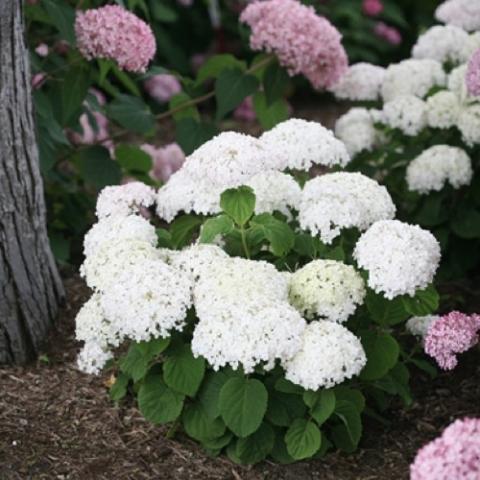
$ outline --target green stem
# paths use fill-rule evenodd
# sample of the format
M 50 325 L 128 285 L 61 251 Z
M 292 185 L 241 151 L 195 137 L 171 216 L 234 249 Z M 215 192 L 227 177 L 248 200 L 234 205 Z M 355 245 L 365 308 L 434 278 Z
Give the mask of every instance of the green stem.
M 246 232 L 243 225 L 242 227 L 241 225 L 240 230 L 241 238 L 244 251 L 247 259 L 250 259 L 250 254 L 247 243 L 246 238 Z

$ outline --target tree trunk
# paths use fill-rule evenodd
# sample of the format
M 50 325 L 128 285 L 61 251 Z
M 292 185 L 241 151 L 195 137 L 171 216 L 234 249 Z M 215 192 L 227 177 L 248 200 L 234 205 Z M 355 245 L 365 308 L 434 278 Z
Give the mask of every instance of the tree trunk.
M 55 316 L 64 294 L 62 284 L 49 245 L 46 228 L 46 213 L 32 110 L 29 61 L 24 38 L 22 0 L 0 0 L 0 363 L 24 363 L 35 356 Z

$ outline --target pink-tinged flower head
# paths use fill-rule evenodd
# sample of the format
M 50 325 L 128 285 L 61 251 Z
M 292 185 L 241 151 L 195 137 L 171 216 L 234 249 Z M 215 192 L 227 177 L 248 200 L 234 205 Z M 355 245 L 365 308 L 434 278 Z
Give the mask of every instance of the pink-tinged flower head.
M 372 16 L 376 16 L 380 14 L 383 10 L 384 8 L 383 4 L 381 0 L 363 0 L 362 6 L 362 10 L 365 15 Z
M 151 77 L 144 82 L 144 87 L 147 93 L 159 103 L 163 103 L 167 102 L 175 95 L 181 92 L 182 88 L 180 82 L 174 75 L 164 74 L 159 74 Z
M 253 50 L 264 50 L 277 56 L 281 64 L 286 67 L 290 75 L 303 74 L 312 84 L 316 88 L 330 87 L 336 83 L 346 71 L 348 66 L 348 61 L 346 53 L 341 43 L 341 36 L 337 29 L 326 19 L 317 15 L 312 7 L 305 6 L 296 0 L 266 0 L 249 4 L 242 13 L 240 20 L 249 25 L 252 31 L 250 39 L 250 45 Z
M 474 96 L 480 96 L 480 50 L 479 48 L 472 56 L 469 61 L 466 76 L 466 82 L 468 93 Z
M 374 27 L 374 33 L 379 37 L 385 40 L 389 43 L 393 45 L 398 45 L 402 42 L 402 38 L 400 32 L 394 27 L 388 25 L 383 22 L 377 22 Z
M 31 79 L 31 84 L 33 89 L 39 89 L 44 83 L 47 77 L 45 73 L 44 72 L 40 72 L 33 75 Z
M 469 32 L 472 32 L 480 29 L 480 2 L 477 0 L 447 0 L 437 7 L 435 14 L 435 18 L 441 22 L 449 25 L 453 25 L 461 28 Z
M 460 312 L 454 311 L 439 318 L 431 323 L 424 341 L 424 348 L 426 353 L 435 359 L 439 366 L 445 370 L 450 370 L 454 368 L 458 362 L 456 354 L 462 353 L 473 347 L 479 341 L 478 334 L 480 330 L 480 315 L 475 315 L 469 316 Z
M 233 112 L 233 116 L 236 120 L 250 122 L 256 120 L 256 115 L 253 104 L 253 97 L 248 95 L 241 103 Z
M 35 49 L 36 54 L 41 57 L 45 57 L 48 55 L 49 51 L 49 50 L 48 46 L 44 43 L 40 43 Z
M 176 143 L 172 143 L 160 148 L 158 148 L 149 144 L 142 144 L 141 149 L 151 156 L 153 165 L 150 175 L 153 179 L 164 182 L 167 182 L 171 175 L 181 168 L 185 160 L 185 155 L 181 148 Z
M 144 21 L 125 9 L 117 5 L 107 5 L 97 9 L 92 9 L 77 13 L 75 24 L 75 29 L 78 47 L 82 55 L 88 60 L 96 58 L 110 59 L 116 61 L 121 69 L 133 72 L 144 72 L 154 56 L 156 49 L 156 42 L 151 28 Z
M 454 422 L 445 429 L 442 435 L 426 445 L 419 450 L 413 463 L 410 467 L 410 480 L 480 480 L 480 419 L 466 418 Z

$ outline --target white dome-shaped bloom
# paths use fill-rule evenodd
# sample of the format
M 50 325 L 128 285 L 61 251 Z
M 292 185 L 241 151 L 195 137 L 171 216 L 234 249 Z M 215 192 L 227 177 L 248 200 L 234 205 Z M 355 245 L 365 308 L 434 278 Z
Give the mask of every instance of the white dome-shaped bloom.
M 153 338 L 166 337 L 170 335 L 172 330 L 183 330 L 187 310 L 191 305 L 191 281 L 188 276 L 159 260 L 145 260 L 126 267 L 123 272 L 118 275 L 116 282 L 106 289 L 101 298 L 101 305 L 107 318 L 121 335 L 135 341 L 147 341 Z
M 476 144 L 480 144 L 480 104 L 476 104 L 467 107 L 461 110 L 458 121 L 458 129 L 460 130 L 463 139 L 468 146 L 473 146 Z
M 159 251 L 146 242 L 134 240 L 121 240 L 116 242 L 105 245 L 93 254 L 87 257 L 80 268 L 80 275 L 85 279 L 87 284 L 90 288 L 102 291 L 117 282 L 118 277 L 126 268 L 143 260 L 154 260 L 159 258 Z
M 468 60 L 464 57 L 465 45 L 469 39 L 469 34 L 462 29 L 451 25 L 443 26 L 437 25 L 430 28 L 418 38 L 416 43 L 413 48 L 412 53 L 412 58 L 423 59 L 433 59 L 443 64 L 448 63 L 458 64 Z
M 480 100 L 480 98 L 469 94 L 466 83 L 466 74 L 468 66 L 466 63 L 457 67 L 451 71 L 449 75 L 447 84 L 449 90 L 455 94 L 459 100 L 460 104 L 467 104 L 476 101 Z
M 382 96 L 385 101 L 390 101 L 397 97 L 405 95 L 413 95 L 423 99 L 434 86 L 443 86 L 446 81 L 446 75 L 441 64 L 438 61 L 429 59 L 408 59 L 396 64 L 392 64 L 387 68 L 382 88 Z
M 445 90 L 436 93 L 427 99 L 427 118 L 428 126 L 434 128 L 447 129 L 455 126 L 457 122 L 460 111 L 460 103 L 456 94 L 450 91 Z
M 355 227 L 361 230 L 367 229 L 370 225 L 379 220 L 394 218 L 396 208 L 386 188 L 380 185 L 375 181 L 359 173 L 338 172 L 320 176 L 306 182 L 302 195 L 299 214 L 299 222 L 302 229 L 308 230 L 314 235 L 319 234 L 323 242 L 331 243 L 334 238 L 340 234 L 341 229 Z
M 285 377 L 292 382 L 306 389 L 316 390 L 320 388 L 330 388 L 360 373 L 366 363 L 366 356 L 360 340 L 352 333 L 341 325 L 331 322 L 315 321 L 307 325 L 303 337 L 303 345 L 301 349 L 292 359 L 282 362 L 285 372 Z
M 98 375 L 106 364 L 113 356 L 112 352 L 108 350 L 105 346 L 93 341 L 85 343 L 77 358 L 77 365 L 80 370 L 88 374 Z
M 406 324 L 407 330 L 413 335 L 423 340 L 427 334 L 429 328 L 432 323 L 440 318 L 439 316 L 435 315 L 426 315 L 428 316 L 417 317 L 413 317 L 408 320 Z
M 368 110 L 364 108 L 352 108 L 337 120 L 335 126 L 335 134 L 345 145 L 349 154 L 352 158 L 359 153 L 363 151 L 371 151 L 374 147 L 376 143 L 378 135 L 374 126 L 374 122 Z
M 405 95 L 396 98 L 386 103 L 383 109 L 384 121 L 388 126 L 401 130 L 405 135 L 412 136 L 416 136 L 421 130 L 427 126 L 427 107 L 426 102 L 412 95 Z
M 84 256 L 90 257 L 104 247 L 120 241 L 139 241 L 149 243 L 153 248 L 157 243 L 157 237 L 155 228 L 149 221 L 138 215 L 130 215 L 123 217 L 113 216 L 105 218 L 94 224 L 84 237 Z
M 240 304 L 219 303 L 213 302 L 210 308 L 203 308 L 198 315 L 199 321 L 194 330 L 191 346 L 194 355 L 204 357 L 215 370 L 228 365 L 235 369 L 241 365 L 246 373 L 251 373 L 256 365 L 262 364 L 265 370 L 273 369 L 276 359 L 290 359 L 301 347 L 303 332 L 306 326 L 306 322 L 296 310 L 285 302 L 273 302 L 269 305 L 252 303 Z
M 333 260 L 314 260 L 292 274 L 289 285 L 289 296 L 291 304 L 303 315 L 310 319 L 315 318 L 343 323 L 353 314 L 357 306 L 362 304 L 366 293 L 363 278 L 352 266 Z
M 480 3 L 476 0 L 447 0 L 437 7 L 435 14 L 435 18 L 439 21 L 443 23 L 456 26 L 468 31 L 480 30 Z
M 276 169 L 281 170 L 289 169 L 300 170 L 309 170 L 312 165 L 334 166 L 338 165 L 344 167 L 350 160 L 345 145 L 334 136 L 332 132 L 316 122 L 299 119 L 291 119 L 277 125 L 272 129 L 266 132 L 260 137 L 260 141 L 267 151 L 269 156 L 274 158 L 277 165 Z
M 410 163 L 407 169 L 406 177 L 409 190 L 416 191 L 423 194 L 433 191 L 440 191 L 447 182 L 455 188 L 470 184 L 473 174 L 473 172 L 470 158 L 465 151 L 460 148 L 443 145 L 436 145 L 424 151 Z
M 271 213 L 278 211 L 288 216 L 291 216 L 291 209 L 298 210 L 301 194 L 301 189 L 299 185 L 291 175 L 276 171 L 266 171 L 253 176 L 246 184 L 253 189 L 256 197 L 255 214 L 266 213 Z
M 364 101 L 377 100 L 380 96 L 380 91 L 385 75 L 385 68 L 367 63 L 361 62 L 350 66 L 348 70 L 334 86 L 329 90 L 339 99 L 346 99 L 356 101 Z
M 96 216 L 100 219 L 110 216 L 126 216 L 140 211 L 142 207 L 147 208 L 153 205 L 155 201 L 155 190 L 152 188 L 140 182 L 132 182 L 122 185 L 105 187 L 100 193 L 97 200 L 96 211 Z
M 465 43 L 463 57 L 464 58 L 468 60 L 474 53 L 474 52 L 480 48 L 480 31 L 473 33 L 469 35 L 469 38 L 466 44 Z
M 407 294 L 411 296 L 415 295 L 416 290 L 426 288 L 432 281 L 440 260 L 440 247 L 438 242 L 431 233 L 415 225 L 411 225 L 395 220 L 378 221 L 370 227 L 360 238 L 355 246 L 354 257 L 360 267 L 369 272 L 368 286 L 378 293 L 383 292 L 386 298 L 391 299 L 399 295 Z

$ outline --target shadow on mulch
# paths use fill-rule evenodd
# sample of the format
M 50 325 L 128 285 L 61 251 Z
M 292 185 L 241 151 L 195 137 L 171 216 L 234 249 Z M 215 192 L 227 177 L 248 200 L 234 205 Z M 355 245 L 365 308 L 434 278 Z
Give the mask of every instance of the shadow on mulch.
M 368 425 L 359 451 L 351 456 L 333 452 L 321 460 L 281 466 L 266 462 L 252 468 L 236 466 L 224 457 L 209 459 L 195 443 L 182 436 L 170 441 L 164 438 L 165 429 L 153 426 L 142 418 L 133 404 L 116 407 L 109 401 L 106 384 L 107 378 L 86 376 L 75 369 L 75 359 L 78 346 L 74 339 L 74 317 L 79 307 L 88 297 L 89 293 L 83 282 L 76 276 L 66 279 L 68 301 L 46 347 L 44 355 L 33 365 L 0 369 L 0 480 L 30 479 L 85 480 L 163 479 L 304 480 L 310 479 L 343 480 L 408 479 L 408 467 L 418 448 L 433 438 L 454 419 L 466 416 L 480 416 L 480 357 L 478 350 L 464 356 L 459 367 L 452 374 L 443 374 L 433 381 L 421 377 L 414 387 L 416 401 L 408 411 L 400 410 L 391 413 L 392 425 L 387 429 L 377 424 Z

